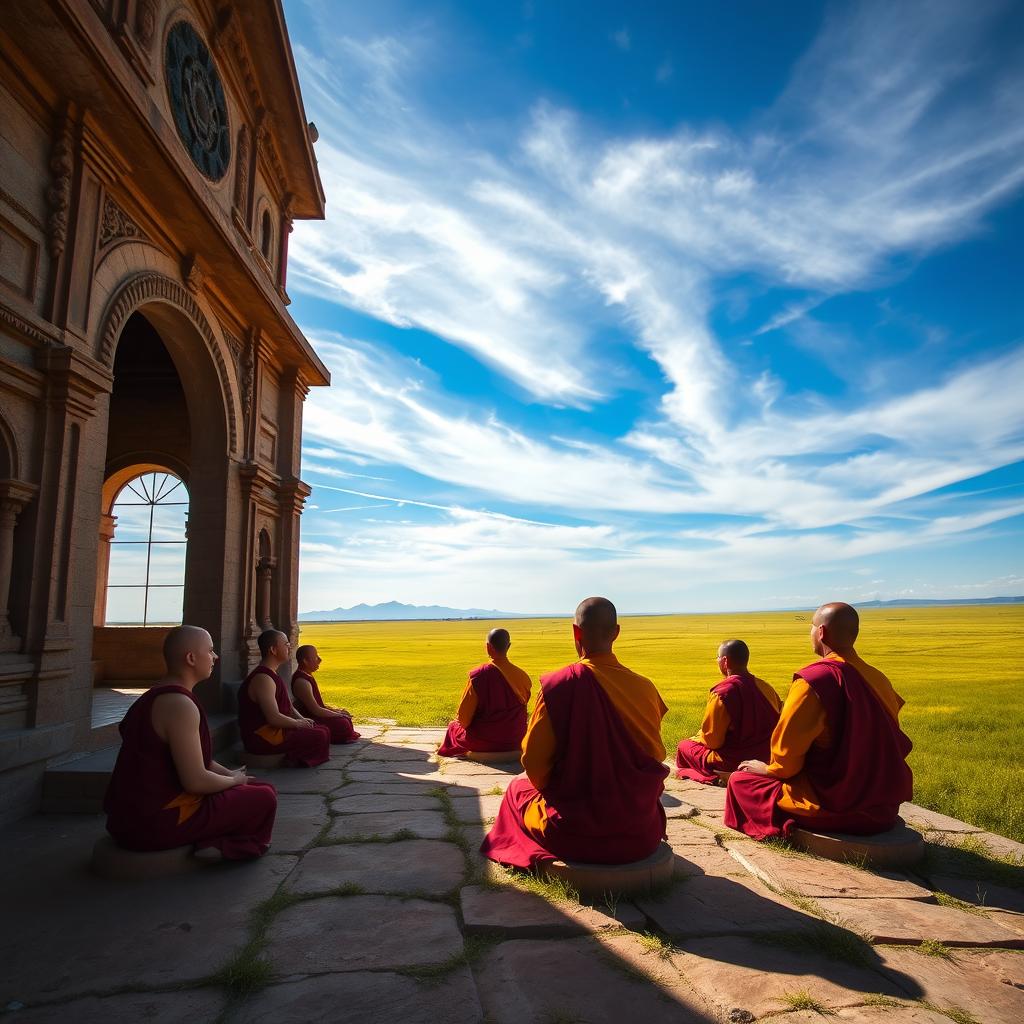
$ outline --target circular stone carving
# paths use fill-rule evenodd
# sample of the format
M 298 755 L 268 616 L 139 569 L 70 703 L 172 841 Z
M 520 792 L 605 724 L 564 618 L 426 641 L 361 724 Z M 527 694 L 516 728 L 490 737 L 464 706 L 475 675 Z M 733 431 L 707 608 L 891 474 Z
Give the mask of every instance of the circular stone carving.
M 178 132 L 197 168 L 212 181 L 219 181 L 226 173 L 230 159 L 230 139 L 227 110 L 224 91 L 208 48 L 188 21 L 180 21 L 173 26 L 168 34 L 165 55 L 165 73 L 170 102 Z

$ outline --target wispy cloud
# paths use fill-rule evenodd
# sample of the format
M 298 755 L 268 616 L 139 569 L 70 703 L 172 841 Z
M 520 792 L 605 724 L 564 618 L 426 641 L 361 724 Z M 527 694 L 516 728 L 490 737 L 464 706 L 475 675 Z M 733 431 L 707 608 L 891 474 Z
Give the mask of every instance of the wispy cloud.
M 598 409 L 615 391 L 614 353 L 593 344 L 596 333 L 610 330 L 658 366 L 661 398 L 618 436 L 533 433 L 485 405 L 454 400 L 426 368 L 350 338 L 312 333 L 334 374 L 334 387 L 307 406 L 307 472 L 338 473 L 336 458 L 399 466 L 460 489 L 472 500 L 598 514 L 743 516 L 755 521 L 754 532 L 731 530 L 727 555 L 781 567 L 802 542 L 764 539 L 767 530 L 858 530 L 841 548 L 848 559 L 936 540 L 927 525 L 893 529 L 893 518 L 919 515 L 933 525 L 943 520 L 932 492 L 1024 458 L 1024 347 L 1019 340 L 963 364 L 923 366 L 893 351 L 883 381 L 859 381 L 860 341 L 847 337 L 847 352 L 810 315 L 832 295 L 874 286 L 896 272 L 894 265 L 982 231 L 986 214 L 1024 185 L 1024 70 L 1018 65 L 989 69 L 980 42 L 1004 9 L 998 4 L 951 5 L 939 16 L 926 4 L 837 6 L 777 101 L 752 125 L 624 136 L 604 135 L 570 109 L 533 101 L 517 134 L 490 149 L 474 146 L 419 106 L 416 80 L 439 57 L 425 41 L 331 39 L 332 59 L 298 47 L 306 103 L 325 129 L 317 149 L 330 203 L 329 226 L 297 225 L 290 286 L 324 295 L 395 325 L 420 327 L 461 348 L 519 385 L 525 398 L 549 405 Z M 849 370 L 846 393 L 827 396 L 766 370 L 738 389 L 740 370 L 711 327 L 717 280 L 739 273 L 793 296 L 752 333 L 755 348 L 784 332 L 822 364 Z M 996 496 L 978 496 L 980 518 L 956 517 L 956 532 L 979 530 L 1014 513 Z M 803 541 L 824 551 L 836 538 L 823 532 Z M 625 51 L 633 42 L 624 28 L 611 41 Z M 711 571 L 692 551 L 688 567 Z M 649 548 L 667 558 L 664 536 Z

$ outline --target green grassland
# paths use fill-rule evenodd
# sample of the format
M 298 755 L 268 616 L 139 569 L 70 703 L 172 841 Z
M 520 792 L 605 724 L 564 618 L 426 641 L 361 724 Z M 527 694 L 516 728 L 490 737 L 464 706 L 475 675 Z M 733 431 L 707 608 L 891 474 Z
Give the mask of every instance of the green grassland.
M 900 721 L 914 743 L 915 800 L 923 805 L 1024 842 L 1024 699 L 1024 670 L 1017 658 L 1024 639 L 1024 607 L 1007 605 L 865 610 L 858 649 L 863 658 L 886 672 L 907 704 Z M 305 624 L 301 642 L 317 644 L 324 662 L 318 676 L 326 700 L 342 703 L 360 717 L 390 717 L 405 725 L 442 725 L 452 717 L 469 667 L 484 661 L 483 638 L 494 621 Z M 715 650 L 722 639 L 735 636 L 747 640 L 752 652 L 752 670 L 785 694 L 794 670 L 813 660 L 808 641 L 809 612 L 624 617 L 616 652 L 624 664 L 653 679 L 669 707 L 662 733 L 668 749 L 698 728 L 708 688 L 716 682 Z M 510 657 L 534 679 L 575 659 L 569 620 L 533 619 L 504 622 L 514 638 Z

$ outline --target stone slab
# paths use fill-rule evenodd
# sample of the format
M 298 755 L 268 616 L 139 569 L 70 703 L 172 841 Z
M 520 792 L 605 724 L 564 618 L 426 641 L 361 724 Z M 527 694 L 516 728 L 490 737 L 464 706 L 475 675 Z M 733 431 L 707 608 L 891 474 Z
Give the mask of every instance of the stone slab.
M 666 840 L 673 848 L 681 846 L 696 846 L 719 847 L 714 833 L 710 830 L 693 823 L 686 819 L 669 819 L 666 826 Z
M 436 810 L 440 808 L 439 800 L 434 796 L 410 794 L 365 794 L 345 795 L 354 787 L 350 786 L 338 790 L 331 802 L 331 809 L 335 814 L 388 813 Z
M 412 761 L 388 766 L 378 763 L 360 763 L 352 766 L 346 770 L 350 783 L 392 783 L 403 780 L 422 785 L 438 785 L 444 781 L 444 777 L 437 770 L 436 765 Z
M 0 960 L 4 965 L 0 1007 L 13 999 L 27 1003 L 119 989 L 130 979 L 134 985 L 158 987 L 206 978 L 247 942 L 250 910 L 272 894 L 296 863 L 296 857 L 272 854 L 250 863 L 222 863 L 185 875 L 145 882 L 116 882 L 97 878 L 87 868 L 90 843 L 83 846 L 63 840 L 57 828 L 48 839 L 40 835 L 36 861 L 21 868 L 16 883 L 4 891 L 3 926 L 0 930 Z M 93 830 L 103 827 L 92 818 Z
M 365 839 L 374 837 L 389 838 L 403 832 L 410 832 L 420 839 L 443 839 L 449 830 L 442 811 L 438 810 L 405 811 L 400 813 L 383 812 L 377 813 L 343 814 L 335 818 L 328 834 L 328 840 L 344 840 Z
M 480 998 L 488 1021 L 497 1024 L 543 1024 L 555 1021 L 582 1021 L 588 1024 L 621 1024 L 625 1021 L 642 1021 L 646 1024 L 707 1024 L 708 1018 L 677 973 L 666 963 L 653 956 L 640 967 L 621 951 L 620 940 L 576 939 L 525 939 L 499 943 L 473 966 Z
M 522 770 L 521 757 L 521 750 L 517 748 L 512 750 L 498 751 L 469 751 L 465 756 L 465 761 L 487 764 L 498 764 L 513 767 L 518 771 Z
M 694 784 L 694 788 L 676 789 L 667 790 L 667 795 L 703 811 L 708 810 L 724 812 L 726 791 L 719 787 Z
M 870 936 L 878 943 L 918 944 L 927 939 L 935 940 L 949 946 L 992 946 L 1014 948 L 1024 947 L 1024 937 L 979 914 L 970 913 L 951 907 L 912 900 L 888 899 L 865 900 L 841 898 L 826 898 L 817 901 L 822 910 L 833 920 Z
M 972 837 L 982 843 L 993 856 L 1012 860 L 1018 866 L 1024 869 L 1024 844 L 1015 841 L 1003 836 L 987 832 L 980 832 Z
M 359 885 L 366 893 L 410 893 L 440 896 L 450 893 L 462 883 L 465 865 L 461 852 L 453 844 L 429 840 L 409 840 L 386 844 L 347 844 L 316 848 L 304 855 L 300 864 L 287 883 L 289 890 L 302 893 L 327 893 L 345 884 Z
M 745 1010 L 755 1018 L 787 1010 L 784 993 L 807 991 L 829 1009 L 860 1004 L 866 995 L 879 993 L 895 997 L 905 997 L 906 993 L 894 980 L 882 976 L 874 970 L 820 956 L 807 949 L 793 949 L 744 937 L 731 936 L 687 941 L 673 961 L 708 1004 L 716 1009 L 721 1019 L 728 1019 L 732 1010 Z
M 481 794 L 468 797 L 451 797 L 451 803 L 458 821 L 471 824 L 494 821 L 503 800 L 501 795 L 487 795 Z
M 1024 916 L 1024 890 L 1011 888 L 983 880 L 934 874 L 930 876 L 930 881 L 936 890 L 988 910 L 1000 910 Z
M 393 778 L 389 781 L 371 782 L 353 782 L 338 789 L 331 794 L 333 799 L 345 799 L 356 796 L 375 795 L 414 796 L 435 798 L 434 791 L 442 788 L 451 796 L 477 796 L 479 791 L 474 788 L 449 785 L 431 779 L 428 783 L 401 778 Z
M 276 853 L 289 852 L 298 852 L 305 849 L 318 835 L 328 819 L 326 797 L 312 794 L 281 794 L 279 798 L 272 838 L 272 848 Z
M 814 898 L 820 897 L 929 899 L 932 892 L 900 875 L 871 872 L 833 861 L 789 855 L 758 844 L 738 845 L 729 851 L 731 856 L 754 876 L 776 889 L 790 891 L 802 896 Z
M 963 833 L 982 832 L 982 829 L 954 818 L 909 802 L 900 805 L 899 815 L 909 824 L 919 827 L 923 830 L 931 830 L 943 832 Z
M 404 1024 L 483 1024 L 483 1015 L 473 978 L 468 968 L 462 966 L 441 978 L 423 982 L 391 972 L 359 972 L 328 974 L 269 987 L 238 1005 L 227 1017 L 228 1024 L 309 1024 L 314 1021 L 397 1022 Z
M 1002 984 L 1011 986 L 1024 992 L 1024 951 L 984 950 L 963 950 L 956 953 L 956 957 L 959 962 L 967 962 L 980 967 L 994 974 Z
M 637 904 L 662 931 L 675 939 L 721 935 L 753 935 L 782 931 L 794 931 L 820 926 L 819 919 L 791 905 L 746 872 L 726 851 L 716 848 L 694 846 L 686 849 L 676 860 L 676 883 L 668 892 L 656 898 L 638 899 Z
M 271 782 L 279 793 L 310 794 L 325 794 L 341 786 L 345 780 L 341 769 L 317 768 L 293 768 L 273 770 L 262 770 L 250 772 L 253 776 L 261 780 Z
M 570 936 L 626 928 L 639 931 L 646 923 L 645 917 L 632 903 L 620 902 L 613 907 L 587 906 L 572 902 L 553 903 L 541 896 L 509 886 L 500 888 L 487 888 L 479 886 L 465 886 L 460 893 L 461 910 L 467 934 L 499 935 L 504 938 L 529 938 Z
M 179 1024 L 183 1021 L 205 1022 L 217 1020 L 227 1003 L 226 997 L 217 989 L 205 988 L 166 993 L 134 993 L 100 997 L 93 996 L 49 1006 L 27 1007 L 11 1014 L 10 1020 L 19 1024 L 138 1024 L 141 1020 L 151 1024 Z
M 487 764 L 464 760 L 443 758 L 441 762 L 441 769 L 444 775 L 452 777 L 461 776 L 498 776 L 513 777 L 522 773 L 522 767 L 517 763 L 507 764 Z
M 687 818 L 695 816 L 699 813 L 699 809 L 692 803 L 682 799 L 681 797 L 668 793 L 664 793 L 661 798 L 661 802 L 665 810 L 667 819 L 683 818 Z
M 330 897 L 303 901 L 284 910 L 273 921 L 268 932 L 268 955 L 278 976 L 303 975 L 345 971 L 380 970 L 440 964 L 462 952 L 463 940 L 454 910 L 446 904 L 415 899 L 403 900 L 385 896 L 353 896 L 344 898 Z
M 913 979 L 917 988 L 916 995 L 939 1009 L 957 1008 L 968 1011 L 974 1018 L 986 1024 L 1019 1024 L 1024 1018 L 1024 990 L 1002 983 L 995 974 L 968 956 L 955 952 L 952 960 L 922 954 L 912 950 L 885 949 L 881 951 L 884 960 L 883 971 L 886 975 L 900 974 Z
M 436 763 L 433 752 L 422 750 L 412 746 L 386 746 L 375 742 L 358 754 L 360 764 L 374 765 L 388 763 L 416 762 L 429 763 L 436 768 Z

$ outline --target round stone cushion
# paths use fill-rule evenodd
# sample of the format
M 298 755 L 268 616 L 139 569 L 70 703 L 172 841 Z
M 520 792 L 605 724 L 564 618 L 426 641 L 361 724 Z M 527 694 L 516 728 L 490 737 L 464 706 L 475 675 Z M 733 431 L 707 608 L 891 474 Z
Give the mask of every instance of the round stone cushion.
M 643 860 L 621 865 L 592 864 L 557 861 L 544 863 L 543 871 L 550 877 L 561 879 L 584 896 L 599 896 L 605 893 L 628 895 L 640 895 L 649 893 L 656 888 L 672 880 L 674 869 L 674 853 L 667 843 L 661 842 L 653 854 Z
M 482 763 L 519 763 L 521 759 L 521 750 L 517 748 L 513 750 L 489 752 L 481 751 L 473 751 L 467 752 L 464 756 L 466 760 Z
M 194 870 L 200 865 L 193 855 L 193 846 L 189 845 L 160 851 L 134 851 L 118 846 L 108 834 L 97 839 L 93 849 L 91 864 L 93 871 L 104 878 L 124 880 L 145 880 L 181 874 Z
M 902 818 L 898 818 L 895 827 L 885 832 L 868 836 L 834 833 L 815 832 L 807 829 L 795 828 L 790 836 L 790 841 L 797 847 L 809 853 L 835 861 L 861 863 L 870 868 L 898 868 L 918 864 L 924 855 L 924 843 L 922 835 L 908 826 Z

